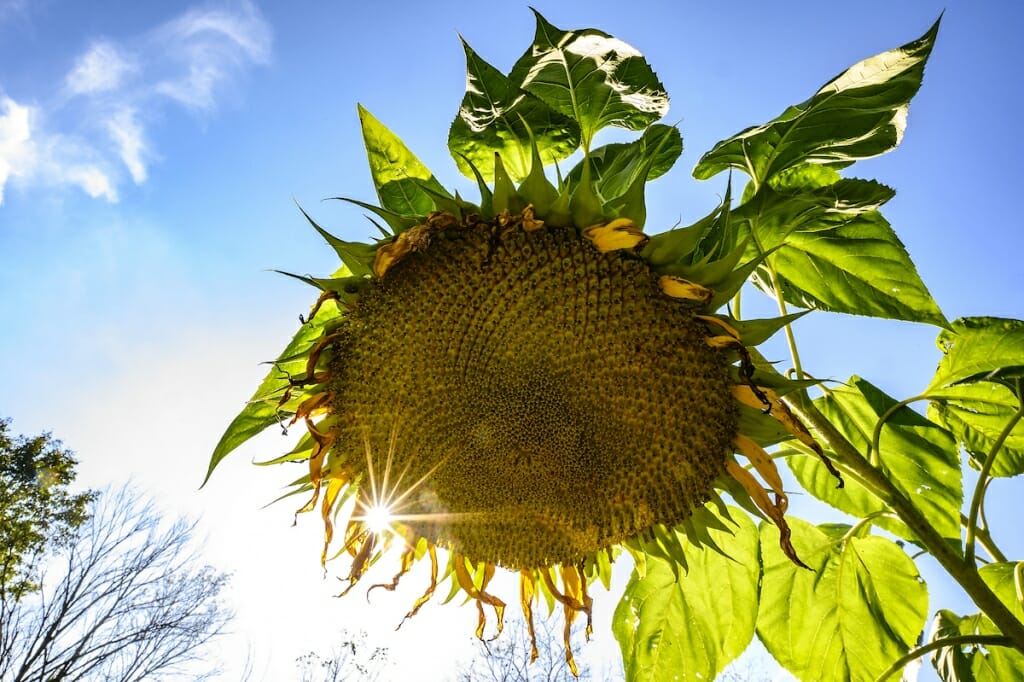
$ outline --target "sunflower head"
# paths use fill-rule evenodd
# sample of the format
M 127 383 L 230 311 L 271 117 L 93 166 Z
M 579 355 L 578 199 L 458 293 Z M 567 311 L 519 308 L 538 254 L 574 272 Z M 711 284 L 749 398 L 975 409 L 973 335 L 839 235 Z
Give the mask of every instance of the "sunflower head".
M 321 290 L 308 318 L 248 406 L 229 428 L 214 454 L 211 469 L 239 443 L 274 423 L 303 424 L 307 433 L 293 450 L 271 462 L 305 462 L 306 470 L 291 492 L 309 494 L 301 513 L 319 508 L 326 528 L 322 560 L 349 554 L 349 589 L 391 544 L 403 549 L 391 590 L 418 559 L 429 558 L 432 577 L 412 616 L 436 589 L 440 567 L 480 609 L 479 635 L 485 626 L 484 605 L 495 609 L 499 632 L 505 603 L 486 589 L 497 566 L 520 573 L 520 603 L 529 621 L 537 594 L 562 604 L 569 623 L 580 612 L 590 617 L 589 581 L 607 578 L 618 549 L 659 554 L 685 565 L 685 550 L 674 529 L 698 546 L 709 543 L 708 526 L 722 527 L 729 514 L 719 491 L 780 527 L 782 549 L 797 563 L 784 516 L 787 501 L 778 472 L 763 446 L 790 436 L 821 452 L 780 396 L 793 385 L 772 371 L 753 348 L 791 319 L 739 321 L 719 311 L 759 264 L 729 228 L 729 194 L 712 214 L 692 226 L 647 236 L 644 186 L 672 166 L 682 147 L 678 129 L 654 123 L 668 111 L 665 90 L 636 50 L 598 30 L 560 31 L 538 15 L 538 37 L 507 76 L 467 49 L 468 89 L 448 138 L 456 162 L 480 190 L 475 204 L 444 188 L 399 139 L 360 107 L 360 119 L 380 204 L 356 203 L 376 214 L 383 237 L 372 243 L 343 241 L 307 218 L 336 251 L 343 265 L 331 278 L 298 277 Z M 593 133 L 607 124 L 643 131 L 635 142 L 592 147 Z M 581 149 L 582 157 L 568 173 L 551 179 L 545 169 Z M 337 513 L 348 514 L 339 538 L 334 538 Z M 580 94 L 567 106 L 558 86 Z

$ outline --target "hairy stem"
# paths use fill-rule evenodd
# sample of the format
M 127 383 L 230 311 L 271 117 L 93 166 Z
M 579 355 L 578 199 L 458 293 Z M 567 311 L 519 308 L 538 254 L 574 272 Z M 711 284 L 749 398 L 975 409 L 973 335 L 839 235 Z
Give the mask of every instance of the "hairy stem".
M 896 661 L 890 666 L 877 678 L 876 682 L 883 682 L 904 668 L 908 663 L 933 651 L 948 646 L 959 646 L 967 644 L 980 644 L 1013 647 L 1014 643 L 1009 638 L 998 635 L 976 635 L 962 635 L 939 639 L 914 649 Z
M 856 472 L 870 489 L 898 515 L 917 537 L 921 543 L 946 571 L 965 591 L 979 608 L 988 616 L 1017 649 L 1024 652 L 1024 626 L 992 591 L 982 579 L 972 562 L 966 562 L 935 529 L 918 508 L 876 467 L 871 464 L 831 423 L 813 404 L 808 396 L 798 393 L 793 395 L 790 404 L 799 417 L 815 429 L 848 468 Z
M 965 559 L 973 564 L 975 550 L 976 528 L 985 490 L 989 477 L 989 473 L 1003 444 L 1017 424 L 1024 416 L 1024 405 L 1022 405 L 1008 422 L 995 441 L 979 471 L 978 478 L 971 500 L 968 516 L 965 539 Z

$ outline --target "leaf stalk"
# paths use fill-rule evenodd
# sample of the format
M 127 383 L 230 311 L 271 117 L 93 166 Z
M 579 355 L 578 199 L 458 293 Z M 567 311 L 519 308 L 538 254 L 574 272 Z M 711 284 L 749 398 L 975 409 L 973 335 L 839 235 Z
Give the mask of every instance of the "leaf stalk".
M 877 678 L 875 682 L 883 682 L 904 668 L 908 663 L 933 651 L 948 646 L 961 646 L 967 644 L 978 644 L 1013 647 L 1014 643 L 1007 637 L 999 635 L 984 635 L 974 634 L 956 636 L 935 640 L 912 650 L 907 654 L 897 660 L 891 665 Z
M 977 481 L 972 495 L 966 528 L 965 543 L 965 559 L 970 563 L 974 563 L 976 532 L 979 514 L 989 478 L 989 473 L 1003 444 L 1018 423 L 1024 416 L 1024 404 L 1022 404 L 1008 422 L 993 444 L 979 472 Z

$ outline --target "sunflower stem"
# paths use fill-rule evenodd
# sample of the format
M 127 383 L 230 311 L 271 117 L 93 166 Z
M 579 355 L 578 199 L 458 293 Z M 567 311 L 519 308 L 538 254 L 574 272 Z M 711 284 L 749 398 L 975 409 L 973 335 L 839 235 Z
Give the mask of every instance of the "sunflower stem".
M 842 460 L 844 464 L 859 475 L 869 489 L 894 511 L 916 536 L 918 541 L 962 588 L 1018 650 L 1024 653 L 1024 626 L 983 580 L 972 562 L 966 561 L 948 541 L 940 535 L 922 513 L 885 475 L 883 471 L 869 462 L 831 423 L 817 408 L 804 392 L 791 393 L 790 403 L 797 416 L 815 429 L 820 436 Z
M 793 362 L 793 368 L 798 380 L 802 380 L 804 377 L 794 335 L 791 324 L 785 324 L 784 329 Z M 780 280 L 774 267 L 769 263 L 769 269 L 772 288 L 774 289 L 779 310 L 781 316 L 785 317 L 788 313 L 788 311 L 781 291 Z
M 978 520 L 991 469 L 1003 444 L 1017 424 L 1024 416 L 1024 404 L 1022 404 L 1008 422 L 995 441 L 979 471 L 977 481 L 972 496 L 968 515 L 965 538 L 965 559 L 973 564 L 975 552 L 975 544 Z M 1018 389 L 1021 383 L 1018 379 Z
M 889 666 L 876 680 L 876 682 L 883 682 L 901 670 L 909 663 L 937 649 L 949 646 L 961 646 L 967 644 L 973 644 L 992 645 L 1008 647 L 1014 647 L 1013 643 L 1009 638 L 999 635 L 970 634 L 950 637 L 935 640 L 912 650 Z

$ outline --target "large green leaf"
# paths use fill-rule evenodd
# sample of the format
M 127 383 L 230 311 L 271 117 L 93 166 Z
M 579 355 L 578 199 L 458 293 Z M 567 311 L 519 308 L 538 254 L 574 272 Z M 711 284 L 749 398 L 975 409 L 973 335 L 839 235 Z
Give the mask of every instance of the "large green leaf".
M 844 475 L 844 487 L 837 488 L 835 477 L 822 464 L 818 456 L 812 453 L 783 448 L 780 454 L 786 457 L 787 464 L 803 490 L 836 509 L 857 518 L 864 518 L 873 514 L 878 515 L 891 511 L 884 502 L 847 471 Z M 891 516 L 876 516 L 873 520 L 874 524 L 904 539 L 914 542 L 918 540 L 917 536 L 902 522 Z M 825 452 L 826 456 L 834 461 L 836 457 L 832 452 Z
M 666 560 L 647 556 L 645 577 L 641 578 L 635 570 L 614 615 L 613 631 L 622 649 L 626 678 L 634 682 L 653 682 L 663 680 L 710 680 L 747 647 L 753 636 L 756 616 L 759 567 L 758 556 L 758 531 L 748 516 L 739 510 L 733 510 L 731 515 L 738 525 L 734 535 L 709 528 L 712 539 L 733 558 L 728 559 L 708 546 L 698 549 L 690 545 L 685 548 L 690 570 L 676 579 L 674 567 Z M 678 538 L 685 544 L 685 535 Z
M 855 216 L 875 211 L 895 195 L 894 190 L 878 182 L 854 178 L 836 178 L 829 172 L 827 182 L 819 184 L 826 169 L 804 165 L 780 175 L 777 184 L 766 185 L 757 191 L 744 196 L 743 203 L 731 212 L 730 218 L 736 223 L 737 238 L 743 240 L 752 239 L 751 249 L 761 252 L 783 245 L 790 234 L 800 231 L 815 231 L 831 229 Z
M 639 51 L 624 42 L 596 29 L 564 31 L 552 25 L 534 10 L 537 24 L 534 43 L 515 64 L 509 78 L 561 113 L 579 122 L 584 148 L 588 149 L 595 133 L 605 126 L 616 126 L 634 130 L 641 130 L 666 115 L 670 101 L 664 87 Z
M 776 221 L 759 227 L 755 233 L 764 250 L 782 243 L 759 271 L 755 282 L 762 290 L 775 295 L 768 269 L 774 269 L 786 301 L 802 307 L 876 317 L 929 323 L 942 326 L 948 323 L 919 276 L 906 250 L 884 217 L 878 211 L 856 214 L 825 215 L 812 222 L 807 215 L 816 211 L 805 207 L 803 229 L 793 231 Z
M 999 682 L 1024 679 L 1024 654 L 1013 648 L 1004 646 L 968 644 L 941 648 L 932 655 L 931 659 L 944 682 Z M 980 575 L 1001 601 L 1006 604 L 1018 620 L 1024 621 L 1024 606 L 1018 596 L 1014 578 L 1016 564 L 1011 561 L 986 565 L 979 570 Z M 998 635 L 1002 634 L 989 618 L 980 613 L 961 617 L 944 610 L 936 615 L 937 626 L 931 640 L 960 635 Z
M 967 317 L 954 320 L 950 329 L 938 334 L 937 343 L 943 355 L 928 391 L 966 382 L 987 381 L 1000 381 L 1015 388 L 1014 379 L 1024 377 L 1024 321 L 1013 319 L 986 317 Z
M 749 174 L 759 186 L 774 175 L 802 163 L 847 163 L 885 153 L 895 148 L 902 139 L 909 103 L 920 87 L 926 62 L 932 49 L 939 25 L 938 20 L 923 37 L 903 46 L 859 62 L 825 84 L 810 98 L 800 104 L 788 107 L 779 117 L 765 124 L 747 129 L 719 143 L 700 160 L 693 173 L 699 179 L 706 179 L 728 168 L 735 168 Z
M 995 441 L 1007 426 L 1020 406 L 1020 399 L 1002 384 L 989 382 L 958 384 L 930 393 L 934 400 L 929 404 L 928 417 L 951 431 L 969 454 L 971 464 L 977 468 L 985 461 L 994 445 Z M 1024 473 L 1024 422 L 1019 420 L 1004 442 L 989 473 L 997 477 L 1008 477 Z
M 768 256 L 754 278 L 757 285 L 774 296 L 771 272 L 776 272 L 786 301 L 803 307 L 879 317 L 943 324 L 947 322 L 920 278 L 905 249 L 884 217 L 877 210 L 895 194 L 891 188 L 875 181 L 839 178 L 832 168 L 803 164 L 783 172 L 755 192 L 745 192 L 744 202 L 730 213 L 735 243 L 746 243 L 748 257 Z
M 531 170 L 532 153 L 531 136 L 545 165 L 569 156 L 580 146 L 580 129 L 576 122 L 555 110 L 536 97 L 522 90 L 516 80 L 507 77 L 476 54 L 464 41 L 467 65 L 467 89 L 458 113 L 449 131 L 448 145 L 459 168 L 467 177 L 476 178 L 470 163 L 487 178 L 494 174 L 494 154 L 500 154 L 506 172 L 515 182 L 524 179 Z
M 778 547 L 779 531 L 773 524 L 761 523 L 761 549 L 764 569 L 756 633 L 777 661 L 802 681 L 834 680 L 873 681 L 885 668 L 912 648 L 923 628 L 927 616 L 928 593 L 913 561 L 893 541 L 877 536 L 841 538 L 840 533 L 849 527 L 816 527 L 791 516 L 792 542 L 799 556 L 812 570 L 808 571 L 793 564 Z
M 956 444 L 951 434 L 904 405 L 890 417 L 881 431 L 877 456 L 879 465 L 896 487 L 918 506 L 939 533 L 954 542 L 959 542 L 962 495 L 961 472 Z M 897 402 L 864 379 L 854 376 L 844 386 L 833 389 L 814 402 L 832 424 L 862 453 L 868 452 L 874 428 L 881 417 Z
M 357 106 L 371 174 L 382 208 L 401 215 L 425 215 L 436 208 L 434 201 L 427 189 L 446 197 L 451 196 L 434 176 L 405 145 L 399 137 L 394 134 L 361 105 Z

